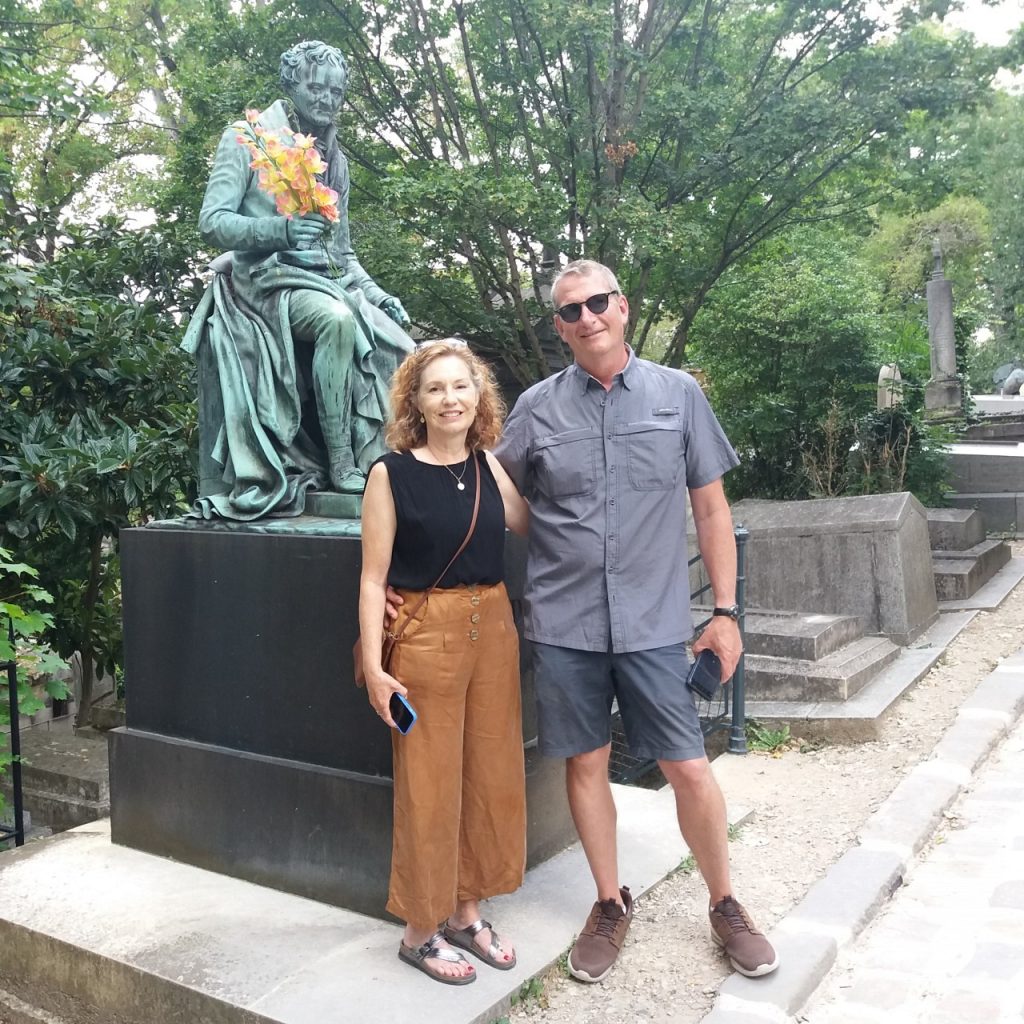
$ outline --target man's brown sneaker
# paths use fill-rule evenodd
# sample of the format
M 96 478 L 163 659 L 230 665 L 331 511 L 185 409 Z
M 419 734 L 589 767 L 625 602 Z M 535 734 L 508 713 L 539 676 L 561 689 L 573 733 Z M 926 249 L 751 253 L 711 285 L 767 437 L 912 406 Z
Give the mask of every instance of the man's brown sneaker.
M 758 977 L 774 971 L 778 965 L 778 958 L 770 942 L 756 927 L 743 906 L 731 896 L 727 896 L 709 910 L 711 937 L 727 954 L 734 969 L 747 977 Z
M 579 980 L 592 983 L 601 981 L 607 976 L 615 962 L 623 943 L 633 915 L 633 903 L 628 887 L 621 887 L 620 892 L 622 907 L 614 898 L 595 903 L 584 927 L 577 939 L 568 959 L 568 967 L 571 974 Z

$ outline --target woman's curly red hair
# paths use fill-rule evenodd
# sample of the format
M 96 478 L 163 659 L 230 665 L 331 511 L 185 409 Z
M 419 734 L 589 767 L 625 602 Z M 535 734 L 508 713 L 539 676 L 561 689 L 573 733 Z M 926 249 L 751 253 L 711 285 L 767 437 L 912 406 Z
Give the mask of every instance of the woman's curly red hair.
M 392 451 L 405 451 L 425 445 L 427 434 L 415 401 L 426 365 L 439 357 L 451 355 L 459 358 L 466 364 L 478 394 L 476 417 L 467 434 L 467 445 L 470 450 L 490 449 L 500 436 L 506 410 L 490 366 L 472 352 L 468 345 L 460 339 L 443 339 L 420 344 L 401 364 L 392 379 L 390 393 L 390 414 L 385 433 L 385 442 Z

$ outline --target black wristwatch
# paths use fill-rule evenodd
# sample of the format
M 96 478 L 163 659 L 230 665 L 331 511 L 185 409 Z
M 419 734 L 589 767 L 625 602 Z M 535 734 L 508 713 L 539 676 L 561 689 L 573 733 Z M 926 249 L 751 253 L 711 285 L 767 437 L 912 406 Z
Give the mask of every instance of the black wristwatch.
M 723 607 L 713 607 L 712 616 L 725 616 L 730 618 L 735 621 L 738 621 L 740 614 L 740 607 L 737 603 L 732 605 Z

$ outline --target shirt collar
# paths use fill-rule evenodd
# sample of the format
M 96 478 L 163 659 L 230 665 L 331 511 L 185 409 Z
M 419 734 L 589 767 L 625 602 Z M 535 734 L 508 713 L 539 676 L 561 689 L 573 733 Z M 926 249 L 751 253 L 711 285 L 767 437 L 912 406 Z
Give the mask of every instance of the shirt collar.
M 615 376 L 620 377 L 624 386 L 628 389 L 632 389 L 636 384 L 636 379 L 639 372 L 637 359 L 631 347 L 626 345 L 628 356 L 626 365 Z M 601 386 L 599 382 L 574 361 L 568 368 L 569 372 L 575 375 L 581 394 L 585 392 L 592 382 L 597 386 Z

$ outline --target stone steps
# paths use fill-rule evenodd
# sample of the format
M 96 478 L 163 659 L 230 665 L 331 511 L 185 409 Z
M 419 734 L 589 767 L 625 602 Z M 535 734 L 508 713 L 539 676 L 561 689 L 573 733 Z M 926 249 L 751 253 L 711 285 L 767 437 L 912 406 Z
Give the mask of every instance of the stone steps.
M 22 764 L 22 788 L 24 804 L 38 824 L 48 826 L 56 833 L 108 816 L 110 808 L 106 739 L 83 731 L 75 732 L 69 719 L 25 730 L 21 736 Z M 3 786 L 6 796 L 10 798 L 10 777 L 6 776 Z
M 953 508 L 927 509 L 929 536 L 932 551 L 933 569 L 937 600 L 942 601 L 959 601 L 968 599 L 997 573 L 1011 558 L 1010 546 L 1000 539 L 988 539 L 986 535 L 986 518 L 980 509 Z
M 863 624 L 858 617 L 852 616 L 800 613 L 747 612 L 744 624 L 744 644 L 747 654 L 815 661 L 821 659 L 863 636 Z
M 817 660 L 747 654 L 745 665 L 746 696 L 749 700 L 792 701 L 807 702 L 847 700 L 859 691 L 899 655 L 900 648 L 884 637 L 862 637 Z
M 985 541 L 963 551 L 933 551 L 933 567 L 935 578 L 936 594 L 938 601 L 964 600 L 970 597 L 1000 569 L 1009 562 L 1011 555 L 1010 547 L 1005 541 L 993 539 Z

